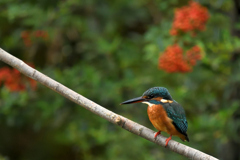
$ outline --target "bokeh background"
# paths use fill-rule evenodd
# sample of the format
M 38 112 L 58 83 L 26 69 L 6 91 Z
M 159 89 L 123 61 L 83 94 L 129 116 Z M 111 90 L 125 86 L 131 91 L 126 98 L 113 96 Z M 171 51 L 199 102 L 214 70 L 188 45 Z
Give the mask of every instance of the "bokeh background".
M 188 134 L 191 142 L 185 144 L 221 159 L 236 160 L 240 159 L 240 46 L 240 2 L 236 0 L 201 0 L 193 2 L 186 0 L 137 0 L 133 1 L 125 0 L 87 0 L 83 1 L 75 0 L 0 0 L 0 47 L 52 78 L 110 110 L 148 127 L 156 131 L 149 121 L 147 115 L 147 107 L 143 104 L 135 104 L 123 106 L 118 106 L 122 101 L 139 96 L 147 89 L 156 86 L 162 86 L 167 87 L 174 99 L 180 103 L 185 109 L 189 125 Z M 137 159 L 141 160 L 170 159 L 187 159 L 179 155 L 132 134 L 114 125 L 66 99 L 56 93 L 28 78 L 1 62 L 0 67 L 0 160 L 7 160 L 50 160 L 54 159 L 63 160 L 69 159 L 98 160 L 114 159 L 119 160 Z M 183 143 L 179 138 L 172 138 Z

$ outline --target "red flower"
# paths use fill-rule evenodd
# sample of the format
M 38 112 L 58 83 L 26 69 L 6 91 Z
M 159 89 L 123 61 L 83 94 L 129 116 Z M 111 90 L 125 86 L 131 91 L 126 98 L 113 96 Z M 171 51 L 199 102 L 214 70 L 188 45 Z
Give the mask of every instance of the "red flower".
M 28 47 L 32 45 L 32 42 L 36 40 L 37 39 L 43 40 L 47 40 L 48 38 L 48 32 L 47 32 L 43 30 L 37 30 L 35 31 L 23 31 L 21 32 L 21 36 L 23 40 L 25 46 Z
M 177 72 L 187 72 L 191 71 L 191 67 L 190 67 L 185 59 L 184 60 L 183 52 L 182 48 L 176 44 L 172 46 L 169 46 L 164 53 L 160 56 L 159 61 L 159 67 L 167 72 L 172 72 L 170 73 Z
M 171 35 L 176 36 L 180 34 L 178 33 L 183 33 L 190 32 L 191 37 L 196 37 L 197 31 L 201 31 L 205 29 L 205 26 L 207 21 L 209 17 L 207 9 L 199 4 L 199 3 L 193 1 L 189 1 L 189 5 L 176 9 L 175 14 L 174 20 L 171 31 L 170 32 Z M 160 57 L 159 60 L 159 68 L 164 70 L 168 72 L 189 72 L 191 71 L 193 66 L 196 65 L 197 60 L 201 60 L 201 49 L 197 46 L 192 47 L 191 49 L 186 51 L 185 55 L 184 52 L 181 47 L 179 47 L 176 43 L 175 45 L 169 46 Z
M 21 36 L 24 42 L 24 45 L 28 47 L 31 46 L 32 42 L 31 41 L 31 35 L 30 31 L 22 31 L 21 34 Z
M 21 36 L 24 40 L 24 38 L 28 38 L 29 36 L 29 32 L 27 31 L 23 31 L 21 32 Z
M 26 85 L 29 84 L 32 89 L 35 90 L 36 88 L 37 82 L 32 79 L 27 79 L 23 76 L 22 75 L 19 71 L 15 69 L 11 69 L 7 67 L 4 67 L 0 69 L 0 83 L 3 82 L 4 82 L 4 85 L 11 91 L 22 91 L 26 90 Z
M 175 14 L 175 16 L 172 28 L 170 31 L 170 34 L 173 35 L 178 35 L 180 31 L 181 32 L 188 32 L 201 31 L 205 29 L 205 26 L 209 16 L 207 9 L 199 4 L 199 3 L 192 1 L 190 1 L 188 6 L 186 6 L 176 9 Z
M 159 68 L 165 70 L 165 71 L 170 73 L 177 72 L 182 72 L 182 73 L 191 71 L 193 66 L 196 65 L 197 60 L 199 60 L 202 58 L 200 52 L 201 54 L 201 50 L 200 47 L 196 46 L 192 47 L 190 50 L 186 51 L 186 53 L 185 55 L 182 49 L 179 45 L 175 44 L 176 45 L 168 46 L 164 53 L 160 56 L 159 61 Z
M 0 69 L 0 84 L 3 80 L 4 81 L 12 76 L 11 75 L 10 72 L 11 74 L 11 69 L 7 67 L 4 67 Z
M 46 31 L 40 30 L 38 30 L 34 32 L 35 37 L 43 38 L 44 39 L 48 38 L 48 33 Z
M 192 47 L 190 50 L 189 49 L 186 53 L 186 55 L 189 62 L 192 66 L 196 65 L 196 61 L 201 59 L 201 53 L 200 55 L 201 49 L 197 46 Z

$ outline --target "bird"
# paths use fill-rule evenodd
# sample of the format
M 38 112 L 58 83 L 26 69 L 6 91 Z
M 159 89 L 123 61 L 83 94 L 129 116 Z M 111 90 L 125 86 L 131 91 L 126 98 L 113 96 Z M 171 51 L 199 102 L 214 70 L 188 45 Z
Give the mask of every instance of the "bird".
M 161 134 L 162 131 L 167 133 L 171 136 L 170 137 L 166 139 L 165 147 L 167 147 L 168 143 L 172 138 L 172 136 L 178 136 L 181 140 L 190 142 L 189 141 L 188 135 L 187 135 L 188 123 L 186 119 L 186 115 L 184 109 L 179 103 L 174 100 L 167 89 L 163 87 L 153 87 L 144 92 L 142 96 L 125 101 L 121 103 L 121 105 L 125 104 L 138 103 L 144 103 L 148 105 L 147 112 L 149 119 L 152 124 L 152 125 L 159 131 L 154 134 L 154 139 L 156 139 L 159 134 Z

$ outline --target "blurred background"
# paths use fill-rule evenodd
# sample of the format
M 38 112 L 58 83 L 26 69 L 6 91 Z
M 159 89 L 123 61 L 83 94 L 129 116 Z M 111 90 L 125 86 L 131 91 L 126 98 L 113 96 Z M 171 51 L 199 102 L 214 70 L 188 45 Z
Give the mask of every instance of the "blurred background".
M 188 132 L 190 142 L 185 144 L 221 159 L 236 160 L 240 159 L 240 73 L 240 2 L 236 0 L 202 0 L 196 1 L 180 0 L 140 0 L 136 1 L 122 0 L 87 0 L 83 1 L 75 0 L 41 0 L 36 1 L 28 0 L 0 0 L 0 47 L 57 81 L 110 110 L 157 131 L 148 120 L 147 111 L 147 106 L 143 104 L 135 104 L 123 106 L 119 105 L 122 101 L 139 96 L 147 89 L 156 86 L 167 87 L 173 98 L 184 107 L 189 125 Z M 137 159 L 141 160 L 172 159 L 186 159 L 186 158 L 132 134 L 114 125 L 66 99 L 42 85 L 24 76 L 14 69 L 1 62 L 0 67 L 0 160 L 7 160 L 50 160 L 54 159 L 63 160 L 69 159 L 100 160 L 113 159 L 118 160 Z M 172 139 L 183 143 L 177 136 Z

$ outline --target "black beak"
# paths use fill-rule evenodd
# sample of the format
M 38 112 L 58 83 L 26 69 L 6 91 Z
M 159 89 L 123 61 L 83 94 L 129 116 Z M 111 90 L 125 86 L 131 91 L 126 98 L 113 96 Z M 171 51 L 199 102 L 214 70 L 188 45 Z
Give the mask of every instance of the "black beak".
M 123 102 L 119 105 L 125 104 L 138 103 L 145 101 L 147 99 L 145 99 L 141 97 L 136 97 L 138 98 L 134 98 Z

